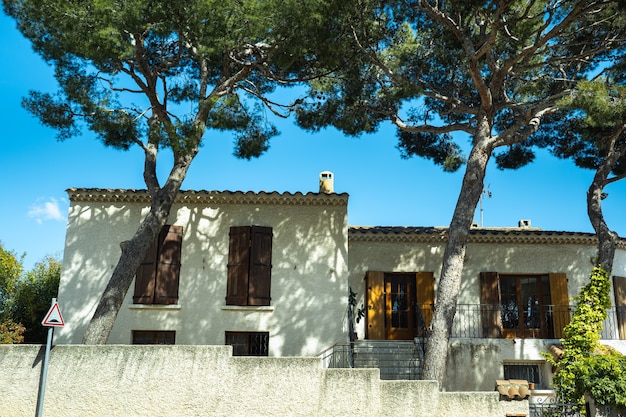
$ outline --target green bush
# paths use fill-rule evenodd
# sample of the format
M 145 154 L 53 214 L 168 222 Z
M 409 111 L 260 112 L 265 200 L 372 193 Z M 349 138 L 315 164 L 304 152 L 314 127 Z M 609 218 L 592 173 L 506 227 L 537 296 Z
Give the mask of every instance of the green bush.
M 8 320 L 0 324 L 0 344 L 17 344 L 23 342 L 24 338 L 25 327 L 21 323 L 16 323 L 10 320 Z

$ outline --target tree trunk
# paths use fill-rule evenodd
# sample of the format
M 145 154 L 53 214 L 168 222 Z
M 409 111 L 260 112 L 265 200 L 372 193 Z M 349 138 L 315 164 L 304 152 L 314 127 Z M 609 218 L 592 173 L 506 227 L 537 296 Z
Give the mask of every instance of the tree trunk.
M 431 333 L 426 341 L 423 379 L 438 381 L 441 390 L 443 385 L 450 335 L 455 314 L 463 267 L 467 240 L 476 207 L 483 191 L 486 168 L 493 149 L 488 136 L 484 135 L 484 139 L 476 142 L 469 156 L 461 190 L 448 232 L 448 239 L 443 258 L 441 277 L 438 284 Z
M 595 264 L 610 273 L 612 270 L 613 262 L 617 243 L 618 235 L 609 229 L 604 218 L 601 203 L 603 191 L 608 182 L 608 177 L 613 167 L 620 155 L 613 151 L 604 159 L 602 163 L 597 169 L 592 182 L 587 192 L 587 208 L 588 216 L 596 234 L 598 241 L 598 256 Z

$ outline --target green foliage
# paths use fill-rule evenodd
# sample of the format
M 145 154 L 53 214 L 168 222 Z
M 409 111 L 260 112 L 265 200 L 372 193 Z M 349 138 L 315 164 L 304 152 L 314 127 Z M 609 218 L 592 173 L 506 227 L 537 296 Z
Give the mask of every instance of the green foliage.
M 326 63 L 337 62 L 342 52 L 328 46 L 348 33 L 346 23 L 337 18 L 343 7 L 340 0 L 246 0 L 238 1 L 202 0 L 99 0 L 79 1 L 57 0 L 3 0 L 4 12 L 16 19 L 19 30 L 32 42 L 35 51 L 54 66 L 59 88 L 58 93 L 31 92 L 22 104 L 45 124 L 57 130 L 59 139 L 66 139 L 79 134 L 84 126 L 95 133 L 106 145 L 126 150 L 134 144 L 150 142 L 159 147 L 170 147 L 176 153 L 193 154 L 202 140 L 206 128 L 235 131 L 236 155 L 245 158 L 256 157 L 268 149 L 267 141 L 278 132 L 269 123 L 261 105 L 286 109 L 265 99 L 278 85 L 289 85 L 316 77 L 316 60 L 324 58 Z M 250 143 L 241 138 L 253 135 Z
M 61 272 L 61 263 L 53 258 L 49 257 L 35 265 L 31 271 L 24 273 L 22 262 L 23 256 L 19 260 L 13 252 L 7 251 L 0 244 L 0 324 L 0 339 L 7 341 L 1 343 L 18 343 L 24 341 L 28 343 L 45 343 L 47 330 L 40 324 L 50 306 L 51 299 L 57 296 Z
M 626 405 L 626 357 L 611 349 L 601 346 L 599 342 L 602 329 L 602 323 L 607 317 L 607 310 L 611 305 L 609 294 L 610 288 L 609 273 L 601 268 L 595 267 L 592 272 L 589 283 L 585 285 L 575 299 L 576 305 L 576 310 L 570 323 L 565 327 L 562 341 L 564 349 L 562 357 L 557 360 L 550 354 L 544 355 L 550 363 L 558 368 L 553 383 L 563 401 L 580 403 L 586 393 L 591 394 L 596 403 L 606 405 Z
M 13 251 L 6 251 L 0 242 L 0 322 L 7 319 L 9 316 L 8 305 L 15 292 L 17 283 L 22 274 L 23 270 L 22 261 L 24 257 L 23 254 L 19 259 Z
M 32 271 L 28 272 L 17 284 L 15 293 L 11 302 L 10 310 L 12 319 L 23 324 L 27 330 L 24 335 L 26 343 L 45 343 L 47 335 L 47 329 L 40 324 L 50 306 L 51 299 L 57 297 L 59 284 L 61 273 L 61 263 L 50 257 L 36 264 Z
M 0 324 L 0 344 L 18 344 L 24 342 L 24 337 L 25 327 L 18 323 L 16 323 L 11 320 L 8 320 Z
M 356 3 L 358 11 L 348 11 L 346 15 L 351 21 L 353 37 L 335 47 L 359 52 L 343 64 L 340 71 L 331 72 L 325 79 L 311 83 L 310 98 L 302 103 L 297 114 L 298 123 L 309 130 L 331 125 L 350 135 L 375 132 L 383 121 L 391 120 L 398 128 L 399 147 L 404 157 L 420 156 L 429 159 L 447 171 L 455 171 L 466 162 L 458 138 L 453 132 L 462 132 L 477 140 L 478 136 L 503 136 L 496 161 L 500 168 L 518 168 L 534 160 L 533 146 L 510 146 L 525 141 L 534 129 L 528 127 L 535 124 L 553 107 L 564 92 L 572 89 L 576 81 L 584 78 L 623 44 L 625 26 L 611 3 L 603 2 L 506 1 L 498 4 L 478 1 L 416 2 L 363 0 Z M 484 117 L 488 124 L 483 126 L 478 122 Z

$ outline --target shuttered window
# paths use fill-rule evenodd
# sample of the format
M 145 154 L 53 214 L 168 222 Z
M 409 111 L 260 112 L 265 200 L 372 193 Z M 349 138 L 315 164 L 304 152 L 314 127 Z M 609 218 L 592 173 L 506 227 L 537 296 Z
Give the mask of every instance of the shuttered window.
M 272 228 L 259 226 L 239 226 L 230 228 L 229 241 L 229 254 L 226 305 L 254 306 L 269 306 L 271 300 L 270 293 L 272 258 Z
M 483 337 L 496 338 L 502 335 L 501 309 L 500 302 L 500 295 L 499 278 L 497 272 L 480 272 L 481 298 L 481 320 L 483 332 Z
M 182 238 L 183 226 L 165 225 L 161 230 L 155 242 L 151 246 L 136 273 L 135 288 L 133 299 L 134 304 L 178 304 L 178 298 Z

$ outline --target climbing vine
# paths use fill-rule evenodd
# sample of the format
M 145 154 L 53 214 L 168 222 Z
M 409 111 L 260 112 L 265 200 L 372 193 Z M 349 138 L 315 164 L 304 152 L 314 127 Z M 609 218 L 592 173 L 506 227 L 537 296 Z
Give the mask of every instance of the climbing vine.
M 586 393 L 591 395 L 597 404 L 626 406 L 626 357 L 612 349 L 601 345 L 602 322 L 607 318 L 607 310 L 611 305 L 609 293 L 610 289 L 609 272 L 597 266 L 592 272 L 589 283 L 583 287 L 575 299 L 576 309 L 570 323 L 564 328 L 563 353 L 558 359 L 550 354 L 545 354 L 548 361 L 558 369 L 552 383 L 562 400 L 566 402 L 582 403 Z

